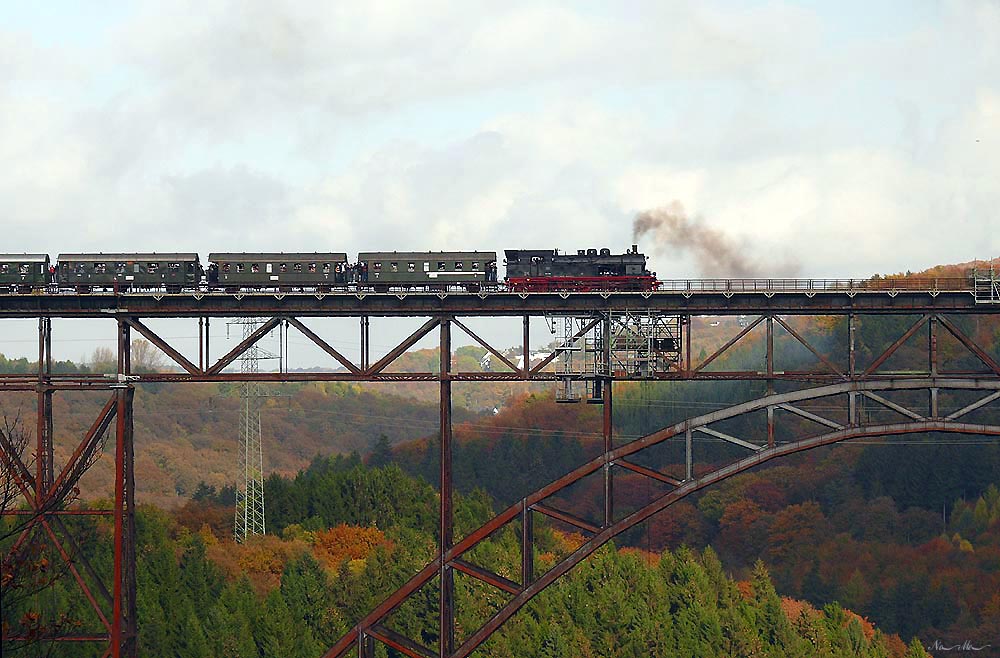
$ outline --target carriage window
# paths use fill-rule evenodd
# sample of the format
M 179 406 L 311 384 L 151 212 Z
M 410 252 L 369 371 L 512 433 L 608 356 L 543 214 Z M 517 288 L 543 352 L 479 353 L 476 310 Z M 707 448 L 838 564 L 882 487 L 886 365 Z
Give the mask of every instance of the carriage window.
M 425 272 L 429 272 L 430 270 L 430 263 L 428 262 L 424 262 L 423 265 L 423 271 Z
M 411 262 L 409 263 L 408 264 L 408 272 L 415 272 L 415 263 Z
M 479 269 L 479 263 L 473 260 L 471 268 L 474 271 L 478 271 Z
M 287 265 L 286 263 L 283 263 L 279 264 L 279 272 L 283 273 L 288 271 L 287 270 Z
M 303 267 L 302 263 L 297 263 L 293 264 L 293 271 L 296 272 L 302 272 L 303 268 Z
M 445 271 L 446 267 L 445 262 L 439 260 L 437 269 L 440 271 Z
M 153 273 L 157 272 L 158 268 L 158 263 L 148 263 L 147 266 L 147 272 L 149 273 Z
M 94 263 L 94 272 L 97 274 L 105 274 L 107 269 L 105 263 Z M 24 273 L 26 272 L 21 272 Z
M 4 264 L 0 264 L 0 274 L 8 274 L 9 272 L 9 265 L 5 263 Z
M 309 263 L 308 267 L 308 271 L 312 273 L 315 273 L 317 268 L 316 263 Z
M 229 263 L 225 263 L 222 265 L 222 269 L 223 273 L 229 273 L 230 269 L 230 265 Z
M 195 263 L 193 262 L 188 262 L 187 266 L 188 273 L 194 273 L 195 271 Z
M 380 270 L 382 265 L 381 262 L 376 262 L 373 264 L 373 268 L 376 270 Z
M 180 263 L 168 263 L 167 266 L 169 273 L 178 273 L 181 268 Z
M 125 273 L 126 267 L 126 263 L 121 262 L 117 262 L 115 266 L 117 274 L 122 275 Z
M 331 271 L 331 264 L 329 263 L 325 263 L 322 268 L 323 274 L 329 274 Z
M 255 273 L 259 272 L 259 265 L 255 263 L 251 265 L 251 273 Z
M 30 266 L 26 264 L 21 264 L 18 269 L 20 274 L 28 274 L 30 270 Z
M 392 272 L 398 272 L 398 264 L 397 262 L 393 262 L 389 264 Z
M 82 274 L 85 272 L 85 268 L 84 264 L 81 263 L 76 266 L 76 270 L 77 274 Z
M 138 263 L 134 263 L 133 266 L 133 272 L 135 273 L 139 273 L 140 271 L 140 264 Z
M 458 271 L 462 271 L 464 266 L 463 262 L 458 261 L 460 262 L 455 262 L 455 270 Z
M 242 273 L 244 270 L 244 265 L 243 263 L 239 263 L 236 265 L 236 269 L 237 273 Z

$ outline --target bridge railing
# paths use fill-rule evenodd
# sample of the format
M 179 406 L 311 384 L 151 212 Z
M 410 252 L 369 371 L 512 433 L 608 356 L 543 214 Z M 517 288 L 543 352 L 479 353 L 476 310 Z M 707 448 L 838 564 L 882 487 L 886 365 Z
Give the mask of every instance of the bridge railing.
M 945 278 L 888 278 L 866 279 L 808 279 L 786 278 L 718 279 L 658 280 L 658 290 L 668 292 L 728 292 L 739 293 L 762 292 L 832 292 L 855 291 L 861 292 L 884 291 L 919 291 L 964 292 L 973 291 L 973 284 L 968 278 L 958 277 Z

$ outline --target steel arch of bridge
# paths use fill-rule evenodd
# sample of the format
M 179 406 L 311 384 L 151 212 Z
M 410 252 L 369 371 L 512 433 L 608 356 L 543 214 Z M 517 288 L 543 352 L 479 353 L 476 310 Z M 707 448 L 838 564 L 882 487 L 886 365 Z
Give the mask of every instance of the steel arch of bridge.
M 1000 399 L 1000 378 L 954 379 L 933 377 L 860 382 L 846 382 L 767 396 L 678 422 L 671 426 L 606 451 L 565 476 L 522 498 L 433 560 L 354 627 L 324 654 L 324 658 L 341 658 L 357 652 L 359 658 L 373 657 L 377 641 L 415 658 L 463 658 L 469 655 L 526 603 L 613 538 L 693 493 L 777 458 L 854 439 L 931 432 L 1000 437 L 1000 425 L 962 422 L 964 417 Z M 432 579 L 457 570 L 510 595 L 509 600 L 482 626 L 455 646 L 454 617 L 441 617 L 437 636 L 445 640 L 434 650 L 392 630 L 387 623 L 393 612 Z M 671 486 L 670 490 L 622 518 L 614 520 L 611 487 L 605 487 L 605 520 L 597 525 L 547 505 L 544 501 L 601 470 L 607 474 L 613 467 L 623 468 Z M 781 410 L 824 427 L 826 431 L 786 443 L 758 445 L 710 428 L 712 424 L 757 412 Z M 590 535 L 579 547 L 538 577 L 533 575 L 533 550 L 532 513 L 540 513 Z M 520 520 L 522 565 L 520 582 L 513 581 L 462 558 L 504 526 Z M 982 397 L 944 416 L 932 416 L 877 395 L 893 391 L 927 391 L 927 403 L 936 410 L 936 390 L 981 391 Z M 748 455 L 697 477 L 692 477 L 692 434 L 700 432 L 746 449 Z M 679 478 L 633 463 L 629 458 L 678 436 L 685 440 L 686 476 Z M 795 404 L 846 395 L 850 418 L 845 424 L 800 408 Z M 907 419 L 898 423 L 866 423 L 858 402 L 863 397 Z M 610 446 L 609 420 L 612 398 L 610 385 L 604 388 L 606 446 Z

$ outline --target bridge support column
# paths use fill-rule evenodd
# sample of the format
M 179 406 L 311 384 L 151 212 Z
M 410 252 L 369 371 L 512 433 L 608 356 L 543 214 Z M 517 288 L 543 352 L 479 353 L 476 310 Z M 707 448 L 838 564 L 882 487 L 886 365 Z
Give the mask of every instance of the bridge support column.
M 526 588 L 534 581 L 534 568 L 533 551 L 534 543 L 533 522 L 531 509 L 527 504 L 527 498 L 521 500 L 521 526 L 522 572 L 522 586 Z
M 443 318 L 440 324 L 440 461 L 439 481 L 440 485 L 439 544 L 440 565 L 439 574 L 440 588 L 439 611 L 439 656 L 445 658 L 454 652 L 455 637 L 454 632 L 454 574 L 451 567 L 447 565 L 444 557 L 446 552 L 454 543 L 453 524 L 452 438 L 452 426 L 451 417 L 452 407 L 450 374 L 451 370 L 451 355 L 450 318 Z M 524 364 L 528 364 L 527 353 Z
M 370 353 L 369 338 L 370 334 L 369 317 L 366 315 L 360 318 L 361 331 L 360 342 L 361 340 L 360 359 L 360 367 L 362 371 L 367 371 L 370 366 Z
M 113 612 L 110 655 L 114 658 L 134 658 L 137 649 L 136 636 L 135 516 L 134 495 L 134 461 L 132 407 L 134 395 L 134 387 L 125 385 L 116 390 L 115 506 L 113 511 L 114 521 L 113 558 Z
M 693 432 L 689 422 L 685 430 L 685 481 L 690 481 L 693 477 L 693 455 L 692 451 L 693 447 Z
M 610 460 L 610 454 L 613 448 L 613 437 L 612 408 L 613 401 L 612 390 L 612 380 L 609 376 L 603 383 L 602 399 L 603 403 L 603 435 L 605 462 L 603 470 L 604 480 L 604 527 L 608 527 L 614 523 L 614 499 L 612 462 Z
M 856 372 L 856 314 L 849 314 L 848 319 L 848 373 L 850 378 L 854 379 Z
M 135 547 L 135 505 L 133 419 L 134 387 L 126 382 L 131 373 L 130 338 L 130 326 L 123 321 L 119 321 L 118 350 L 118 383 L 115 393 L 116 414 L 115 451 L 115 492 L 113 554 L 113 612 L 110 655 L 114 658 L 135 658 L 137 650 Z
M 774 393 L 774 341 L 773 316 L 767 316 L 766 323 L 766 353 L 767 395 L 771 397 Z M 768 406 L 766 411 L 767 417 L 767 446 L 772 449 L 775 445 L 774 424 L 774 410 L 773 406 Z
M 50 317 L 39 318 L 38 373 L 37 396 L 36 457 L 36 503 L 40 508 L 54 479 L 53 452 L 53 424 L 52 403 L 54 390 L 50 387 L 51 367 L 52 363 L 51 350 L 52 327 Z
M 775 435 L 774 412 L 774 406 L 767 406 L 767 444 L 768 448 L 773 448 L 775 445 Z

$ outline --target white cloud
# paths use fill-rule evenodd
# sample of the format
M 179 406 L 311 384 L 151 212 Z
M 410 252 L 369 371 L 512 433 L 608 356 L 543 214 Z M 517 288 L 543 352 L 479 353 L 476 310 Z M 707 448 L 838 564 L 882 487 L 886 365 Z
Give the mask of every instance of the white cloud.
M 154 4 L 119 28 L 103 51 L 37 49 L 29 38 L 0 32 L 0 159 L 10 165 L 0 183 L 0 214 L 14 249 L 266 249 L 466 248 L 628 246 L 634 211 L 680 200 L 689 211 L 761 254 L 800 259 L 805 276 L 861 275 L 1000 254 L 995 228 L 1000 172 L 1000 8 L 991 1 L 946 2 L 941 19 L 886 35 L 839 35 L 816 13 L 777 1 L 736 11 L 694 2 L 637 2 L 598 14 L 567 3 L 380 3 L 218 2 Z M 657 258 L 660 275 L 692 276 L 686 258 Z M 432 135 L 419 124 L 429 114 L 444 124 Z

